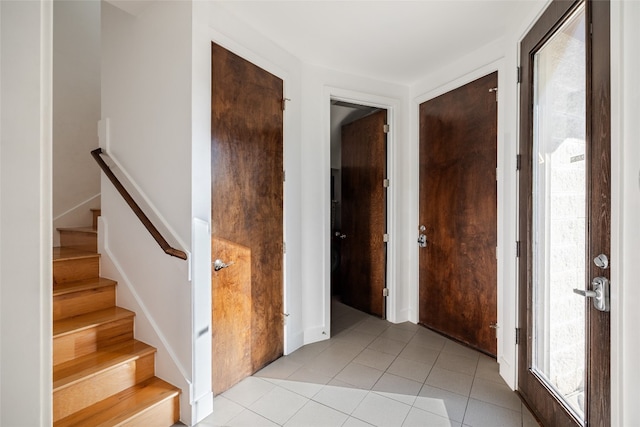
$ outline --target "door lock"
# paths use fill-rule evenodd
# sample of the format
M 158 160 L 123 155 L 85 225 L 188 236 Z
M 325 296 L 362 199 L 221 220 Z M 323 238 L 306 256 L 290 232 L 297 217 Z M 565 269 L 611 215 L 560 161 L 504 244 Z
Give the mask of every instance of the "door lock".
M 592 290 L 587 290 L 573 289 L 573 292 L 588 298 L 593 298 L 594 307 L 600 311 L 609 312 L 610 310 L 610 300 L 609 293 L 610 283 L 608 279 L 604 277 L 596 277 L 591 281 Z

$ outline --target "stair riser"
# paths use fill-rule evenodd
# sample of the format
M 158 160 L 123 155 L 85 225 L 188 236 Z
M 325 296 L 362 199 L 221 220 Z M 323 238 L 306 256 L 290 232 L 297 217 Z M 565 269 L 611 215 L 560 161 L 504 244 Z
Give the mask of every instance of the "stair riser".
M 128 340 L 133 339 L 133 317 L 131 317 L 90 328 L 58 337 L 54 337 L 53 344 L 53 366 L 88 354 L 106 346 L 123 342 Z
M 115 305 L 115 285 L 95 289 L 85 290 L 63 295 L 53 297 L 53 320 L 59 320 L 108 308 Z
M 94 252 L 97 252 L 97 235 L 94 233 L 88 233 L 84 232 L 60 230 L 60 242 L 61 246 Z
M 160 426 L 171 426 L 179 421 L 180 412 L 179 411 L 179 396 L 176 396 L 171 399 L 164 401 L 133 418 L 116 425 L 119 427 L 137 427 Z
M 53 418 L 54 422 L 85 408 L 127 388 L 152 377 L 154 373 L 154 354 L 152 353 L 139 359 L 125 363 L 114 368 L 78 382 L 53 393 Z
M 98 224 L 98 219 L 101 214 L 101 210 L 99 209 L 93 209 L 91 210 L 92 214 L 92 228 L 96 230 L 97 230 Z
M 90 257 L 78 259 L 60 260 L 54 261 L 53 266 L 53 273 L 54 283 L 67 283 L 67 282 L 93 278 L 98 277 L 99 273 L 99 255 L 94 257 Z

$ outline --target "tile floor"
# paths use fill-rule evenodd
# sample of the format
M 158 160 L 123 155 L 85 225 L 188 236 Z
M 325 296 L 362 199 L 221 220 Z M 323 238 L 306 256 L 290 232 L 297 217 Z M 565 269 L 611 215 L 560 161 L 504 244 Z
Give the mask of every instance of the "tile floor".
M 526 427 L 538 425 L 516 394 L 510 390 L 498 374 L 498 366 L 495 360 L 443 337 L 427 329 L 410 323 L 394 324 L 367 315 L 339 303 L 334 303 L 332 315 L 332 336 L 330 340 L 304 346 L 295 352 L 279 359 L 214 399 L 214 413 L 198 424 L 199 427 L 222 426 L 301 426 L 308 427 L 413 426 Z

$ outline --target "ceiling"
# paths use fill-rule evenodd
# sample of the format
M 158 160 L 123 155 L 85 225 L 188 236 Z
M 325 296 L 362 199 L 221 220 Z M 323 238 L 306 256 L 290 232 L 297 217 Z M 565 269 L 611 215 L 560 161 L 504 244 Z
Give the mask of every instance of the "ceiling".
M 270 1 L 218 0 L 216 2 L 287 51 L 307 63 L 390 82 L 412 84 L 436 69 L 503 37 L 510 23 L 521 24 L 539 0 L 513 0 L 491 1 L 484 0 L 344 1 L 317 0 L 313 1 Z

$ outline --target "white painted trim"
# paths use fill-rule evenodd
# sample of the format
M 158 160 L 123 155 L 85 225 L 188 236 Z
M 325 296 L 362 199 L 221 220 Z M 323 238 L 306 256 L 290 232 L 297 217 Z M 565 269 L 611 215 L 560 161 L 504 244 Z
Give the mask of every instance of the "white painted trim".
M 326 182 L 330 182 L 331 119 L 330 108 L 331 101 L 335 100 L 373 107 L 387 109 L 387 122 L 391 128 L 387 136 L 387 177 L 391 183 L 387 191 L 387 232 L 390 238 L 387 244 L 386 275 L 386 286 L 389 291 L 386 307 L 386 318 L 391 322 L 396 323 L 407 319 L 397 316 L 403 310 L 399 307 L 398 290 L 396 280 L 396 258 L 399 227 L 397 221 L 396 190 L 399 180 L 396 172 L 402 168 L 396 164 L 398 145 L 398 126 L 396 118 L 396 113 L 400 107 L 402 100 L 328 86 L 326 86 L 323 94 L 324 128 L 324 142 L 325 158 L 328 164 L 324 165 L 322 179 Z M 324 278 L 323 282 L 324 290 L 324 323 L 330 330 L 331 318 L 331 289 L 330 222 L 330 214 L 323 220 L 324 252 Z M 330 206 L 330 192 L 328 188 L 322 195 L 322 206 Z
M 192 416 L 191 420 L 193 424 L 197 423 L 212 412 L 213 406 L 212 377 L 212 336 L 211 313 L 212 302 L 211 285 L 211 231 L 209 222 L 195 217 L 192 222 L 193 262 L 193 272 L 191 285 L 192 303 L 192 375 L 193 383 L 191 388 Z

